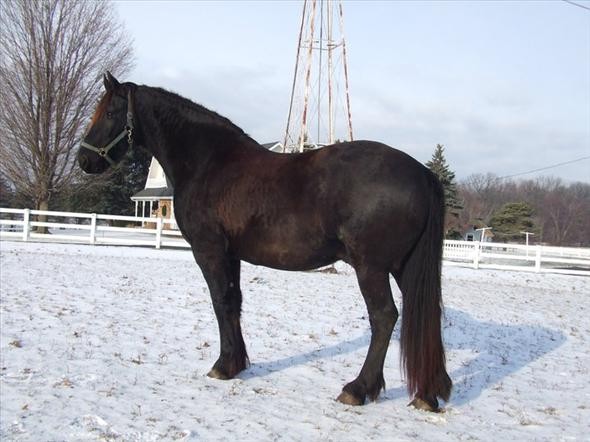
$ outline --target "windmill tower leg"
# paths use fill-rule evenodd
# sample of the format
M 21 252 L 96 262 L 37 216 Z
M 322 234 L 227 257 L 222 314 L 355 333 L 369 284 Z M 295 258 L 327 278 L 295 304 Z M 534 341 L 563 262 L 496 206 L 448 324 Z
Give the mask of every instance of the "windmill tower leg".
M 300 152 L 312 145 L 319 146 L 333 143 L 339 130 L 344 134 L 339 138 L 352 140 L 353 135 L 346 47 L 343 30 L 343 9 L 340 1 L 335 9 L 333 0 L 320 0 L 319 9 L 316 0 L 304 0 L 291 95 L 283 146 L 283 152 Z M 334 23 L 339 23 L 339 35 L 335 39 L 334 32 Z M 340 104 L 341 120 L 337 118 L 336 111 Z M 333 62 L 337 57 L 341 58 L 342 64 Z M 327 90 L 327 104 L 324 98 Z M 339 80 L 344 85 L 339 88 Z M 323 57 L 325 51 L 328 57 Z

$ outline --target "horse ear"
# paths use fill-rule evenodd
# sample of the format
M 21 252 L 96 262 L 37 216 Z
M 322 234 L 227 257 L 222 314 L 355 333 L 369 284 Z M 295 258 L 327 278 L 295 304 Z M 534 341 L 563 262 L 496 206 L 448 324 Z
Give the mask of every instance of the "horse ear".
M 103 75 L 103 80 L 104 86 L 107 91 L 111 91 L 115 89 L 120 86 L 120 84 L 116 78 L 108 71 Z

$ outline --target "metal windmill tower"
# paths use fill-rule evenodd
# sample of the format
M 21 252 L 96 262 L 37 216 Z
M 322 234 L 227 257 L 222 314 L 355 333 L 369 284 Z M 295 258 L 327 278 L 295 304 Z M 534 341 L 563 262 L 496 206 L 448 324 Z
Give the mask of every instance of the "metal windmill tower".
M 343 11 L 341 1 L 325 0 L 304 0 L 289 110 L 283 146 L 283 152 L 301 152 L 306 149 L 333 143 L 337 140 L 352 140 L 353 138 L 345 39 L 343 29 Z

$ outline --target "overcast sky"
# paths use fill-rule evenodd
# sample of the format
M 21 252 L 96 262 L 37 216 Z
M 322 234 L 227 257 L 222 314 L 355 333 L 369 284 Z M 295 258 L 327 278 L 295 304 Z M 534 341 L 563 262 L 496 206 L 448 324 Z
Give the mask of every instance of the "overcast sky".
M 502 177 L 587 157 L 574 163 L 523 176 L 553 175 L 569 181 L 590 181 L 590 10 L 561 1 L 483 2 L 344 1 L 344 26 L 348 55 L 352 116 L 355 138 L 381 141 L 405 151 L 422 162 L 429 160 L 437 143 L 445 145 L 447 161 L 460 180 L 476 173 L 491 172 Z M 120 1 L 115 5 L 135 45 L 136 67 L 126 80 L 173 90 L 229 118 L 261 143 L 282 139 L 285 128 L 303 3 L 299 1 L 220 2 Z M 590 2 L 576 2 L 590 9 Z

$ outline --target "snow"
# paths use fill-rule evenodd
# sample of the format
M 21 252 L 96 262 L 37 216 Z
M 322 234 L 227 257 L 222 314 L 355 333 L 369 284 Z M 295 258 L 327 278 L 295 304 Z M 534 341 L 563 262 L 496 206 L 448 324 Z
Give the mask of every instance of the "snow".
M 217 327 L 205 283 L 189 252 L 140 248 L 9 242 L 0 242 L 0 440 L 49 440 L 327 440 L 342 441 L 379 440 L 589 440 L 590 425 L 590 277 L 443 267 L 443 284 L 445 307 L 444 335 L 449 371 L 455 385 L 452 398 L 441 415 L 407 408 L 409 400 L 399 369 L 399 324 L 391 341 L 384 372 L 387 388 L 376 402 L 357 408 L 334 401 L 344 384 L 356 377 L 366 354 L 370 333 L 364 305 L 351 268 L 339 263 L 337 274 L 318 272 L 282 272 L 246 264 L 242 267 L 243 329 L 252 365 L 236 379 L 221 382 L 205 376 L 218 355 Z M 396 303 L 400 306 L 400 294 L 395 290 Z

